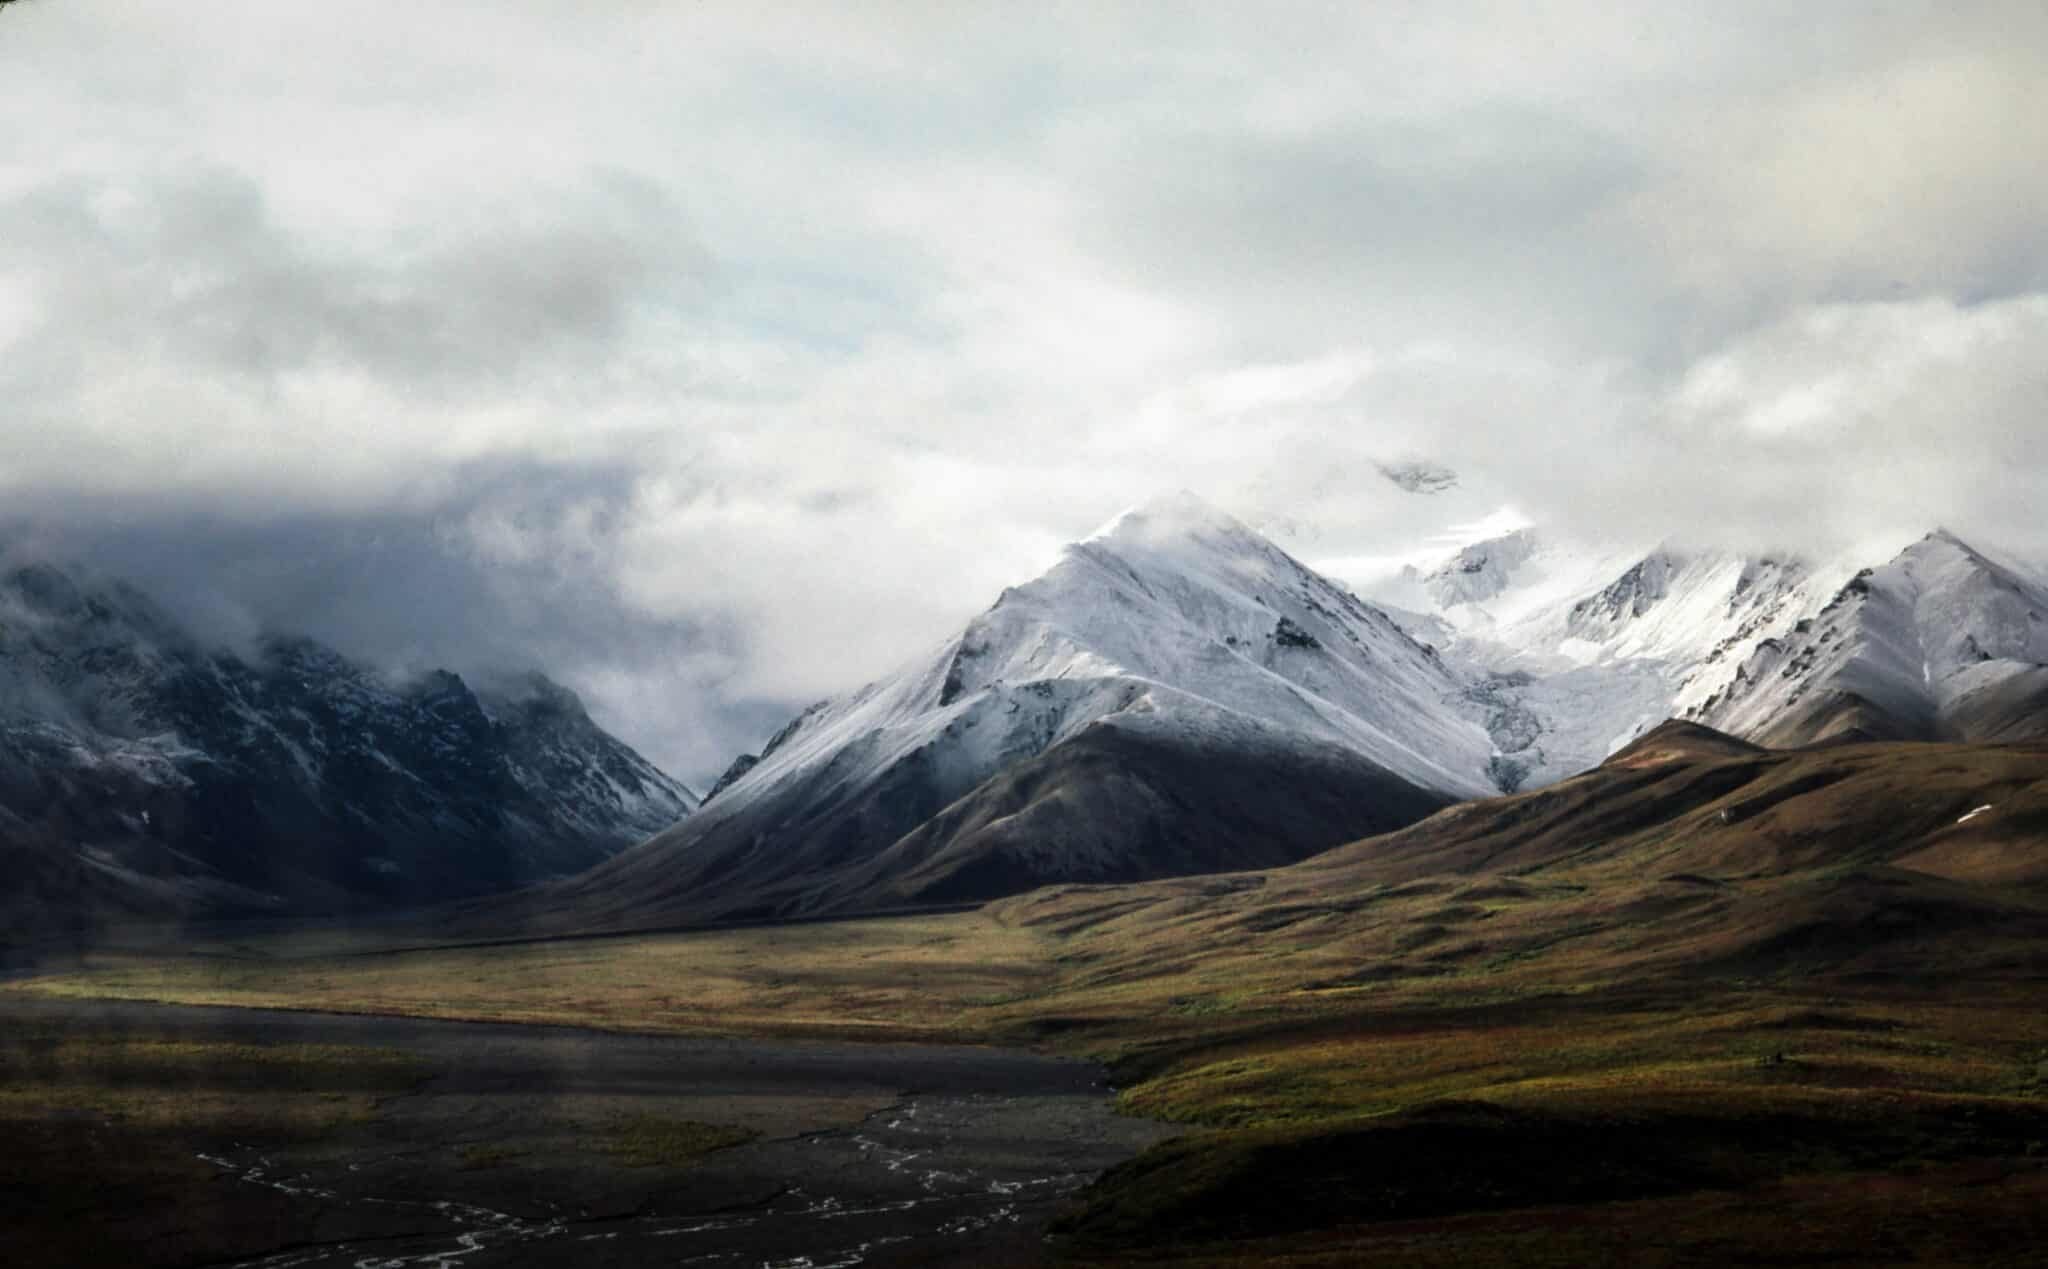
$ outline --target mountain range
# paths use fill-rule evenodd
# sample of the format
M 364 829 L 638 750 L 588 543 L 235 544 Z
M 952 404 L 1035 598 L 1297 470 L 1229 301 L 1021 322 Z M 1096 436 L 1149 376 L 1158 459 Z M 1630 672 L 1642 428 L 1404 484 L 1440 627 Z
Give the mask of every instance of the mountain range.
M 1469 545 L 1443 561 L 1368 590 L 1414 634 L 1438 644 L 1488 706 L 1488 728 L 1501 752 L 1502 792 L 1539 785 L 1585 769 L 1668 716 L 1693 721 L 1760 743 L 1790 747 L 1830 739 L 2027 740 L 2048 730 L 2042 667 L 2048 655 L 2048 587 L 2032 571 L 1936 530 L 1890 557 L 1869 562 L 1852 555 L 1819 560 L 1662 546 L 1637 554 L 1592 551 L 1546 540 L 1523 528 Z
M 588 872 L 522 900 L 522 920 L 586 927 L 784 917 L 982 900 L 1053 882 L 1102 882 L 1280 864 L 1411 822 L 1450 802 L 1540 787 L 1594 766 L 1673 716 L 1772 745 L 1855 739 L 2030 740 L 2047 734 L 2043 587 L 2028 574 L 1937 531 L 1879 565 L 1659 546 L 1639 553 L 1576 549 L 1524 528 L 1461 547 L 1430 567 L 1411 568 L 1360 598 L 1227 514 L 1183 493 L 1126 513 L 894 675 L 802 712 L 761 750 L 737 760 L 696 815 Z
M 1864 740 L 2030 741 L 2048 738 L 2048 586 L 2033 569 L 1938 530 L 1883 559 L 1809 558 L 1666 546 L 1593 550 L 1526 526 L 1488 536 L 1355 588 L 1315 570 L 1236 518 L 1184 493 L 1129 510 L 894 673 L 805 710 L 698 796 L 593 724 L 573 694 L 535 673 L 475 685 L 445 671 L 393 680 L 305 637 L 273 636 L 237 653 L 206 647 L 136 589 L 39 565 L 0 574 L 0 854 L 10 894 L 3 929 L 33 928 L 52 914 L 342 912 L 467 900 L 460 929 L 599 929 L 814 916 L 988 900 L 1048 883 L 1114 882 L 1282 865 L 1420 821 L 1452 803 L 1539 788 L 1595 767 L 1671 718 L 1776 747 Z
M 134 919 L 376 911 L 459 898 L 577 872 L 689 814 L 696 795 L 593 724 L 574 694 L 539 675 L 514 676 L 478 688 L 443 670 L 395 682 L 308 638 L 272 637 L 238 654 L 207 646 L 134 587 L 38 564 L 0 573 L 0 937 L 21 938 Z

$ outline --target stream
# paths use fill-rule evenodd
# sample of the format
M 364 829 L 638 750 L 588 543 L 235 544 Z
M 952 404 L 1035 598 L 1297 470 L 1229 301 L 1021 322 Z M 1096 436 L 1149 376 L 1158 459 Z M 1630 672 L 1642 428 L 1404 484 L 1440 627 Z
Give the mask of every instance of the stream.
M 800 1269 L 886 1264 L 908 1253 L 920 1263 L 1030 1264 L 1059 1202 L 1085 1186 L 1106 1162 L 1103 1149 L 1075 1149 L 1075 1131 L 1108 1114 L 1101 1096 L 1013 1097 L 974 1093 L 966 1096 L 914 1096 L 876 1114 L 860 1127 L 731 1148 L 706 1159 L 706 1166 L 726 1175 L 784 1178 L 766 1201 L 707 1211 L 594 1216 L 568 1209 L 524 1216 L 454 1199 L 352 1193 L 351 1173 L 331 1176 L 285 1167 L 259 1151 L 201 1157 L 229 1178 L 318 1202 L 405 1210 L 449 1224 L 444 1232 L 305 1247 L 238 1262 L 245 1269 L 301 1269 L 333 1265 L 357 1269 L 445 1269 L 497 1265 L 720 1265 Z

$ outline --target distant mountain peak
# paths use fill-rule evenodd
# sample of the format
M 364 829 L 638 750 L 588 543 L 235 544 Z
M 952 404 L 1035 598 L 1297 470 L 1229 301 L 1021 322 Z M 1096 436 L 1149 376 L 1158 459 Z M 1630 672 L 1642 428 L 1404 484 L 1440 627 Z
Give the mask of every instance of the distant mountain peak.
M 1944 571 L 1956 569 L 1985 576 L 2004 586 L 2033 587 L 2035 583 L 1992 554 L 1979 548 L 1947 528 L 1938 527 L 1905 547 L 1882 568 L 1902 569 L 1931 583 L 1939 584 L 1937 580 Z M 1879 569 L 1865 570 L 1874 573 Z
M 1540 539 L 1532 528 L 1522 527 L 1467 544 L 1419 577 L 1434 599 L 1441 607 L 1481 603 L 1500 594 L 1509 587 L 1514 573 L 1533 556 L 1540 546 Z
M 1183 489 L 1157 496 L 1123 511 L 1082 541 L 1156 541 L 1180 537 L 1231 535 L 1253 538 L 1261 537 L 1246 524 L 1193 492 Z
M 577 693 L 535 669 L 527 671 L 485 675 L 469 685 L 469 690 L 489 709 L 517 709 L 533 715 L 557 716 L 568 720 L 589 721 L 585 703 Z

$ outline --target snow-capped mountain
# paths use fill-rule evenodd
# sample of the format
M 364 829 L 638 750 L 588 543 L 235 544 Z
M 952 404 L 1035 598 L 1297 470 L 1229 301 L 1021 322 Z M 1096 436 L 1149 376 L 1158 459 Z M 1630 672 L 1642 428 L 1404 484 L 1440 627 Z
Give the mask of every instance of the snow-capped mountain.
M 1421 587 L 1436 609 L 1473 615 L 1490 614 L 1485 604 L 1502 596 L 1538 553 L 1539 541 L 1531 529 L 1519 529 L 1463 547 L 1448 559 L 1425 572 L 1410 568 L 1404 576 Z M 1531 590 L 1525 580 L 1519 591 L 1526 594 Z
M 394 684 L 309 639 L 273 637 L 245 656 L 206 648 L 140 592 L 123 584 L 87 582 L 55 567 L 37 564 L 0 575 L 0 835 L 11 907 L 0 929 L 19 933 L 51 916 L 329 910 L 472 895 L 580 870 L 688 814 L 696 797 L 592 722 L 573 694 L 538 675 L 510 678 L 478 690 L 446 671 Z
M 1854 570 L 1835 565 L 1816 567 L 1794 556 L 1747 556 L 1725 551 L 1682 550 L 1666 545 L 1597 549 L 1553 540 L 1526 526 L 1463 546 L 1432 567 L 1406 569 L 1401 576 L 1368 589 L 1369 596 L 1386 604 L 1405 624 L 1490 666 L 1549 672 L 1575 666 L 1657 659 L 1686 665 L 1717 664 L 1760 632 L 1789 627 L 1804 606 L 1818 604 Z
M 1858 562 L 1656 546 L 1591 550 L 1516 527 L 1387 581 L 1369 604 L 1230 517 L 1184 495 L 1126 513 L 899 673 L 802 712 L 758 753 L 739 757 L 694 818 L 544 894 L 541 919 L 583 926 L 783 916 L 990 897 L 1050 882 L 1116 880 L 1273 863 L 1398 823 L 1445 800 L 1539 785 L 1586 770 L 1678 714 L 1771 741 L 1805 701 L 1842 697 L 1861 674 L 1908 685 L 1859 695 L 1905 718 L 1938 720 L 1884 734 L 2039 734 L 2048 697 L 2036 616 L 2048 610 L 2038 584 L 1944 538 L 1860 578 Z M 1879 616 L 1906 604 L 1919 624 Z M 1929 693 L 1945 705 L 1907 708 Z
M 1935 531 L 1881 566 L 1860 571 L 1815 614 L 1756 646 L 1729 678 L 1687 709 L 1687 716 L 1716 727 L 1783 746 L 1833 739 L 2015 739 L 2041 736 L 2048 691 L 2048 587 L 1943 531 Z
M 1524 526 L 1462 546 L 1432 566 L 1411 568 L 1369 590 L 1414 636 L 1430 641 L 1465 681 L 1464 702 L 1479 713 L 1497 751 L 1489 772 L 1502 792 L 1538 786 L 1586 769 L 1694 701 L 1709 697 L 1761 640 L 1785 631 L 1822 602 L 1833 571 L 1787 557 L 1746 557 L 1729 552 L 1683 551 L 1668 546 L 1595 549 L 1554 539 Z
M 592 920 L 626 920 L 630 913 L 729 917 L 986 896 L 1049 880 L 1110 880 L 1286 859 L 1413 818 L 1451 798 L 1487 792 L 1494 745 L 1465 696 L 1466 679 L 1382 612 L 1303 565 L 1236 520 L 1185 494 L 1140 507 L 1074 546 L 1043 577 L 1009 590 L 962 631 L 897 674 L 804 712 L 756 756 L 743 757 L 693 818 L 554 893 Z
M 395 683 L 303 638 L 274 637 L 239 655 L 205 647 L 139 592 L 38 565 L 0 573 L 0 931 L 35 927 L 38 913 L 144 914 L 330 910 L 476 897 L 539 880 L 532 895 L 484 902 L 479 917 L 591 927 L 836 912 L 991 897 L 1054 881 L 1109 881 L 1276 864 L 1410 821 L 1452 800 L 1541 785 L 1588 769 L 1673 716 L 1774 745 L 1852 738 L 2033 739 L 2048 736 L 2048 582 L 1939 531 L 1886 561 L 1657 546 L 1590 548 L 1496 516 L 1497 531 L 1374 584 L 1369 603 L 1200 499 L 1180 494 L 1123 514 L 897 673 L 804 711 L 699 799 L 593 724 L 573 694 L 537 675 L 474 686 L 445 671 Z
M 1755 555 L 1664 546 L 1602 551 L 1553 541 L 1525 527 L 1460 547 L 1432 567 L 1412 568 L 1368 591 L 1471 681 L 1467 697 L 1481 706 L 1500 755 L 1494 769 L 1502 788 L 1533 787 L 1586 769 L 1668 717 L 1687 718 L 1766 743 L 1791 744 L 1841 736 L 2000 738 L 2042 734 L 2048 696 L 2041 630 L 2031 614 L 2048 614 L 2042 584 L 1941 532 L 1878 568 L 1853 556 L 1814 561 L 1789 553 Z

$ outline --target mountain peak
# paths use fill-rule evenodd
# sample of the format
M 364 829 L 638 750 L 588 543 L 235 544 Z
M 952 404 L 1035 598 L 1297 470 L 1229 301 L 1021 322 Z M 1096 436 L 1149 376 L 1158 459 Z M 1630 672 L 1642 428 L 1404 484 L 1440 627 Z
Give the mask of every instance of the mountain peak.
M 1971 555 L 1977 554 L 1976 550 L 1954 532 L 1944 526 L 1937 526 L 1906 549 L 1906 553 L 1911 553 L 1917 548 L 1925 546 L 1945 546 L 1954 548 Z
M 447 670 L 400 678 L 372 669 L 306 635 L 272 632 L 241 651 L 210 651 L 126 583 L 41 565 L 0 576 L 0 771 L 30 777 L 0 781 L 0 851 L 20 852 L 60 880 L 49 919 L 68 923 L 95 910 L 210 916 L 436 902 L 519 886 L 586 868 L 692 812 L 695 796 L 589 721 L 571 693 L 537 674 L 506 680 L 516 707 L 493 716 L 461 677 Z
M 504 709 L 520 711 L 530 715 L 555 717 L 575 721 L 588 721 L 587 711 L 581 698 L 571 689 L 556 682 L 537 670 L 499 672 L 482 675 L 470 688 L 487 709 Z
M 815 709 L 719 782 L 705 811 L 578 884 L 631 905 L 658 904 L 659 920 L 841 909 L 1006 893 L 1049 882 L 1200 871 L 1205 835 L 1230 822 L 1258 828 L 1210 864 L 1238 865 L 1275 846 L 1287 857 L 1361 835 L 1360 824 L 1400 822 L 1448 797 L 1489 788 L 1492 737 L 1458 698 L 1463 680 L 1386 616 L 1205 500 L 1183 491 L 1143 503 L 1073 546 L 1042 575 L 1010 588 L 951 639 L 892 674 Z
M 1905 548 L 1894 559 L 1895 564 L 1903 565 L 1916 572 L 1930 568 L 1961 567 L 1970 571 L 1979 571 L 2002 577 L 2012 576 L 2011 568 L 1944 527 L 1937 527 Z
M 1411 494 L 1435 495 L 1457 487 L 1460 479 L 1455 471 L 1439 463 L 1424 459 L 1406 459 L 1395 461 L 1383 461 L 1375 465 L 1381 476 L 1402 490 Z
M 1184 489 L 1155 497 L 1122 512 L 1085 540 L 1130 540 L 1155 541 L 1202 534 L 1229 533 L 1255 537 L 1256 533 L 1242 522 L 1190 491 Z
M 1528 561 L 1538 548 L 1538 540 L 1532 528 L 1521 527 L 1465 545 L 1421 577 L 1434 600 L 1442 607 L 1478 603 L 1494 598 L 1507 588 L 1515 571 Z

